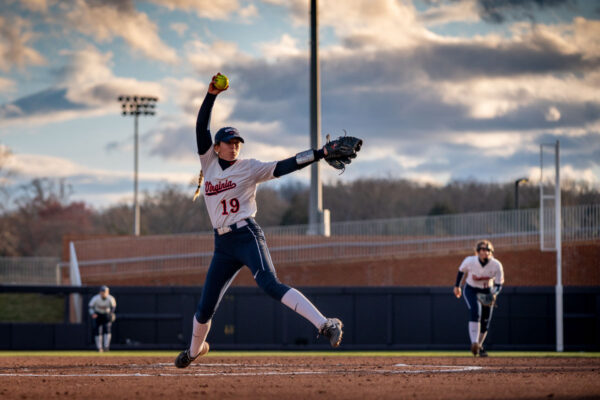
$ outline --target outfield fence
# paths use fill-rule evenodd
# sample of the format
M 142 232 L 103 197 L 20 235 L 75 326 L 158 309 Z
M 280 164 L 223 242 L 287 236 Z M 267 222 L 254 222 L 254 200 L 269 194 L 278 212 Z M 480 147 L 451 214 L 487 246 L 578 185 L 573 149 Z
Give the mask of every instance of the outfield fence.
M 53 284 L 57 285 L 61 283 L 60 267 L 58 258 L 37 257 L 0 257 L 0 284 L 6 284 L 49 285 Z
M 428 255 L 441 253 L 471 251 L 476 241 L 483 238 L 492 240 L 496 248 L 510 248 L 539 247 L 540 238 L 539 209 L 515 210 L 434 216 L 387 219 L 332 223 L 330 237 L 309 235 L 309 225 L 282 226 L 266 228 L 265 232 L 273 261 L 277 265 L 349 259 L 365 259 L 383 257 L 409 257 L 422 254 Z M 121 275 L 166 274 L 173 272 L 196 272 L 208 266 L 212 257 L 213 245 L 213 231 L 194 234 L 160 235 L 95 239 L 74 242 L 82 278 Z M 582 241 L 600 241 L 600 204 L 568 207 L 562 208 L 562 243 Z M 550 212 L 545 218 L 545 229 L 553 230 L 553 216 Z

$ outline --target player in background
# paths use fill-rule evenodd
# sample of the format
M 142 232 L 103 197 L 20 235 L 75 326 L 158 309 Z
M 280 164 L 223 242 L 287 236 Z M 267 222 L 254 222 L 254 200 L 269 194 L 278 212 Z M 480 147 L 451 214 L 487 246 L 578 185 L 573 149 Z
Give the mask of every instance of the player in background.
M 179 354 L 174 363 L 179 368 L 185 368 L 199 356 L 205 355 L 210 350 L 206 338 L 210 330 L 212 318 L 224 294 L 241 268 L 245 265 L 250 269 L 257 284 L 269 295 L 304 317 L 317 328 L 319 334 L 328 338 L 333 347 L 339 346 L 342 338 L 342 322 L 336 318 L 326 318 L 301 292 L 282 283 L 277 278 L 262 229 L 253 218 L 258 210 L 255 197 L 258 184 L 301 169 L 325 157 L 328 153 L 325 148 L 317 150 L 311 149 L 284 160 L 276 162 L 263 162 L 253 159 L 237 159 L 244 141 L 236 128 L 225 127 L 218 130 L 213 143 L 209 126 L 211 112 L 217 95 L 229 87 L 219 90 L 214 86 L 216 74 L 209 85 L 208 91 L 199 111 L 196 127 L 197 146 L 205 181 L 204 199 L 215 233 L 214 253 L 205 281 L 200 301 L 193 319 L 192 337 L 190 347 Z M 257 319 L 261 315 L 257 309 Z
M 469 317 L 468 330 L 471 343 L 471 352 L 476 356 L 487 357 L 487 353 L 484 349 L 483 345 L 489 329 L 496 296 L 500 293 L 504 280 L 503 266 L 500 261 L 493 257 L 494 249 L 491 241 L 483 240 L 476 244 L 476 254 L 465 258 L 459 268 L 453 292 L 456 297 L 460 298 L 462 293 L 461 282 L 466 273 L 466 281 L 464 291 L 464 298 L 469 310 Z M 491 293 L 494 297 L 494 302 L 490 305 L 486 306 L 477 300 L 477 293 Z
M 115 319 L 116 299 L 109 293 L 110 291 L 107 286 L 102 286 L 99 291 L 99 293 L 92 297 L 88 305 L 90 315 L 93 320 L 93 332 L 96 346 L 99 352 L 108 351 L 110 348 L 112 323 Z

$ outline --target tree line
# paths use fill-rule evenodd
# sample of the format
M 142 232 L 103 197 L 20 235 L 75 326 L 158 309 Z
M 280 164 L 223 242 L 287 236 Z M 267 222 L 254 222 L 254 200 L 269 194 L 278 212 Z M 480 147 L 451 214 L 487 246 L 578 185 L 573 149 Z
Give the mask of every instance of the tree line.
M 70 200 L 72 194 L 65 180 L 36 179 L 10 194 L 0 185 L 2 197 L 0 204 L 0 256 L 61 256 L 63 236 L 128 235 L 132 233 L 133 215 L 131 204 L 120 203 L 98 210 L 83 202 Z M 442 186 L 420 183 L 404 179 L 384 178 L 372 178 L 323 185 L 323 207 L 331 210 L 331 222 L 505 210 L 514 209 L 515 183 L 488 183 L 472 180 L 454 181 Z M 153 193 L 144 193 L 140 202 L 141 216 L 141 231 L 142 235 L 202 232 L 210 230 L 211 226 L 202 196 L 195 202 L 190 201 L 195 187 L 166 185 Z M 306 224 L 308 220 L 309 187 L 294 180 L 280 186 L 262 185 L 257 192 L 258 212 L 256 219 L 264 227 L 282 225 Z M 600 190 L 586 183 L 570 181 L 562 184 L 562 206 L 600 203 Z M 539 189 L 537 185 L 526 184 L 519 187 L 519 208 L 534 208 L 539 206 Z

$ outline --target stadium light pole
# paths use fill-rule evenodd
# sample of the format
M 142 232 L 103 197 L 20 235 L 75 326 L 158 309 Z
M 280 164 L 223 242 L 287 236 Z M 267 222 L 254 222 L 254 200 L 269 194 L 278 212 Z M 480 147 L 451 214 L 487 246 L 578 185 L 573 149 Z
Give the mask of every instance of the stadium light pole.
M 320 139 L 321 135 L 320 80 L 320 76 L 318 50 L 318 23 L 317 0 L 310 0 L 310 146 L 314 149 L 320 149 L 321 145 Z M 329 235 L 324 232 L 326 231 L 324 218 L 326 217 L 323 211 L 322 186 L 320 171 L 320 163 L 314 163 L 310 166 L 311 172 L 309 202 L 309 227 L 308 234 L 317 235 Z
M 140 212 L 138 198 L 138 171 L 139 167 L 138 156 L 139 141 L 138 136 L 138 118 L 140 115 L 151 116 L 155 115 L 155 108 L 158 98 L 151 96 L 127 95 L 122 95 L 118 97 L 118 99 L 122 106 L 122 116 L 134 116 L 134 193 L 133 206 L 134 218 L 133 233 L 136 237 L 140 235 Z
M 515 181 L 515 209 L 519 210 L 519 184 L 528 182 L 528 179 L 526 178 L 520 178 Z

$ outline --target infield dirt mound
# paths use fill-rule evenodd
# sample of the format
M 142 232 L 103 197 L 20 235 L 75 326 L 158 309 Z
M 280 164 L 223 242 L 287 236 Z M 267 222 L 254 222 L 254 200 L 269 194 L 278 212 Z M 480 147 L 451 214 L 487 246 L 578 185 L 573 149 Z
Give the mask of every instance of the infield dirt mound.
M 600 398 L 600 362 L 598 358 L 521 358 L 491 357 L 484 359 L 468 357 L 457 358 L 322 356 L 274 357 L 261 356 L 245 357 L 220 356 L 217 352 L 185 369 L 178 369 L 173 366 L 173 358 L 157 357 L 118 357 L 114 356 L 66 357 L 0 357 L 0 394 L 3 399 L 130 399 L 134 398 L 211 399 L 379 399 L 584 399 Z

